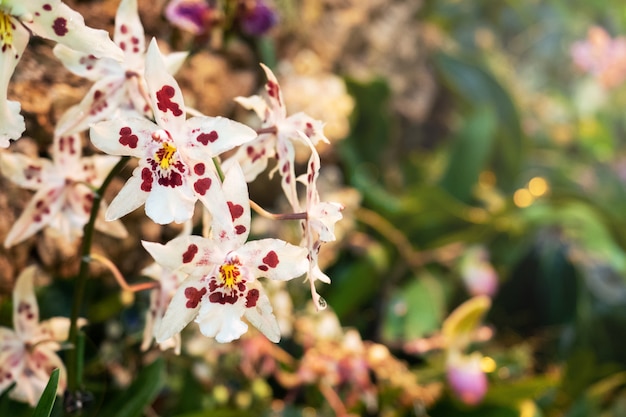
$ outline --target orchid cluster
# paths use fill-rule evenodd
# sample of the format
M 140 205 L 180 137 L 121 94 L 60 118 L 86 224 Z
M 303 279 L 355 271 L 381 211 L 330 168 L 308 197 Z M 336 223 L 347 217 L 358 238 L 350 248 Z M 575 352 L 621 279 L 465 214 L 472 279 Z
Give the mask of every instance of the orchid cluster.
M 148 349 L 154 338 L 163 350 L 172 347 L 180 353 L 180 332 L 193 320 L 202 334 L 221 343 L 233 342 L 247 332 L 249 322 L 273 343 L 281 339 L 281 331 L 262 281 L 283 282 L 305 276 L 317 309 L 324 309 L 325 303 L 316 290 L 315 281 L 331 282 L 318 265 L 318 253 L 323 243 L 335 240 L 334 224 L 342 218 L 342 204 L 322 200 L 316 186 L 321 164 L 316 145 L 326 141 L 322 123 L 303 113 L 288 114 L 277 78 L 267 66 L 260 64 L 267 78 L 266 96 L 239 97 L 235 101 L 261 118 L 258 131 L 226 117 L 210 117 L 185 106 L 183 94 L 173 75 L 183 64 L 187 53 L 163 54 L 156 39 L 152 39 L 146 49 L 144 32 L 137 10 L 137 0 L 120 0 L 112 41 L 104 31 L 87 27 L 81 16 L 58 0 L 43 1 L 3 1 L 0 5 L 2 52 L 1 147 L 8 148 L 11 140 L 18 141 L 26 130 L 19 103 L 7 100 L 8 82 L 32 33 L 57 42 L 53 54 L 73 73 L 94 83 L 83 99 L 58 118 L 48 157 L 30 157 L 17 152 L 1 151 L 0 168 L 3 175 L 21 187 L 36 191 L 3 243 L 7 249 L 44 230 L 51 230 L 70 242 L 80 238 L 100 195 L 95 192 L 115 174 L 114 167 L 132 157 L 136 162 L 131 176 L 116 196 L 96 214 L 95 227 L 115 237 L 127 236 L 121 218 L 143 205 L 146 216 L 159 225 L 186 224 L 184 232 L 167 243 L 143 241 L 143 247 L 157 262 L 144 270 L 144 275 L 155 277 L 142 348 Z M 12 396 L 35 404 L 53 367 L 62 369 L 59 393 L 66 385 L 65 367 L 54 352 L 63 346 L 57 342 L 67 339 L 68 319 L 54 319 L 55 326 L 63 323 L 63 331 L 38 321 L 37 305 L 34 298 L 32 272 L 29 268 L 18 279 L 14 294 L 14 331 L 0 328 L 0 391 L 17 382 Z M 264 174 L 273 159 L 277 163 L 270 175 L 278 174 L 291 212 L 273 215 L 250 200 L 247 184 Z M 273 219 L 300 222 L 301 238 L 297 243 L 274 238 L 250 240 L 252 211 Z M 310 153 L 305 172 L 298 173 L 295 158 L 296 146 Z M 197 209 L 202 211 L 203 235 L 192 234 Z M 102 154 L 83 156 L 85 135 Z M 253 2 L 245 16 L 267 6 L 260 2 Z

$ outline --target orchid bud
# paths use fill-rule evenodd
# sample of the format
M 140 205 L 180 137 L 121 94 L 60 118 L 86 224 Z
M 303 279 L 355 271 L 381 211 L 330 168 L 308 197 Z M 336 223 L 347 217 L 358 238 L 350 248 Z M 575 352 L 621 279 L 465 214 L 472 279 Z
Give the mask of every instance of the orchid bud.
M 257 36 L 262 35 L 274 26 L 278 21 L 278 16 L 274 10 L 267 6 L 263 0 L 256 0 L 252 6 L 245 7 L 240 18 L 241 29 L 245 33 L 252 36 Z
M 487 250 L 481 247 L 478 247 L 470 249 L 461 262 L 461 277 L 468 291 L 473 296 L 484 295 L 492 297 L 498 289 L 498 278 L 497 273 L 492 265 L 489 261 L 489 256 Z
M 481 402 L 487 391 L 488 387 L 488 383 L 487 378 L 481 367 L 481 356 L 478 352 L 471 355 L 464 355 L 456 351 L 451 351 L 448 356 L 446 373 L 448 382 L 456 397 L 464 403 L 468 405 L 476 405 Z

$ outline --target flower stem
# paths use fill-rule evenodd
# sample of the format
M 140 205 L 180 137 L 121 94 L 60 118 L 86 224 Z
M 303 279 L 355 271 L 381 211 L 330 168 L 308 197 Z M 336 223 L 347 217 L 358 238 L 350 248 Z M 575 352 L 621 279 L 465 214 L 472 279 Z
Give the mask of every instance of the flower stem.
M 88 275 L 91 249 L 96 220 L 103 194 L 106 189 L 115 176 L 125 165 L 130 157 L 124 156 L 118 162 L 109 173 L 98 190 L 95 192 L 88 223 L 84 227 L 79 271 L 74 292 L 70 329 L 68 341 L 71 347 L 68 353 L 67 361 L 68 377 L 68 384 L 67 389 L 71 394 L 77 390 L 82 377 L 79 373 L 81 367 L 80 365 L 82 358 L 79 358 L 79 353 L 76 347 L 78 346 L 78 321 L 84 298 L 86 283 Z

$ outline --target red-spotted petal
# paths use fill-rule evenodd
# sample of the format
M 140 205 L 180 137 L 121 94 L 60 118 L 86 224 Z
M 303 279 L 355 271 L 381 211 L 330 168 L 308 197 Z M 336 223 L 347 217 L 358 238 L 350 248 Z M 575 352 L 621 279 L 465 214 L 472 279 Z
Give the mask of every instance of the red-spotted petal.
M 279 342 L 281 337 L 280 330 L 270 302 L 261 285 L 258 281 L 247 283 L 248 291 L 248 299 L 255 301 L 247 303 L 244 313 L 245 318 L 271 341 L 275 343 Z
M 208 290 L 201 277 L 195 276 L 189 276 L 181 285 L 175 294 L 164 315 L 162 320 L 155 333 L 155 338 L 158 343 L 162 343 L 181 331 L 188 323 L 196 317 L 202 303 L 203 298 L 206 297 Z
M 17 279 L 13 293 L 13 323 L 15 331 L 22 340 L 29 340 L 32 336 L 36 334 L 39 321 L 39 310 L 34 291 L 34 279 L 38 270 L 36 266 L 30 266 L 23 270 Z
M 308 252 L 306 248 L 299 247 L 277 239 L 261 239 L 247 242 L 244 246 L 237 250 L 238 255 L 243 263 L 252 270 L 257 277 L 262 276 L 270 279 L 282 281 L 289 280 L 300 276 L 307 272 L 309 267 L 309 263 L 307 257 Z
M 85 25 L 83 16 L 58 0 L 49 0 L 47 1 L 32 1 L 29 15 L 33 20 L 22 20 L 22 23 L 36 35 L 61 43 L 75 50 L 90 53 L 97 57 L 108 57 L 119 61 L 123 61 L 123 54 L 119 47 L 110 39 L 106 31 L 91 28 Z

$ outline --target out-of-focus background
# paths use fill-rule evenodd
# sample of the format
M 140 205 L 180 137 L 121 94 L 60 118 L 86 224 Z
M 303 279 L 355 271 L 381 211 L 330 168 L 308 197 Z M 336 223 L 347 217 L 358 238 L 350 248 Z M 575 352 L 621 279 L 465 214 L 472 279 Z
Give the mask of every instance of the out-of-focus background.
M 333 283 L 317 287 L 330 307 L 319 314 L 310 307 L 305 286 L 296 281 L 275 290 L 274 308 L 287 332 L 277 347 L 256 335 L 227 346 L 210 342 L 187 329 L 181 357 L 154 348 L 143 354 L 139 349 L 148 294 L 122 295 L 104 268 L 94 268 L 86 314 L 90 322 L 85 379 L 93 400 L 85 415 L 120 416 L 330 416 L 334 415 L 395 416 L 581 417 L 626 415 L 626 132 L 626 8 L 621 1 L 511 0 L 505 2 L 449 0 L 266 0 L 276 22 L 259 33 L 225 23 L 224 16 L 207 19 L 210 29 L 198 36 L 178 27 L 163 14 L 168 2 L 139 0 L 139 11 L 148 37 L 156 36 L 163 48 L 193 51 L 177 76 L 188 105 L 208 115 L 223 115 L 253 124 L 255 119 L 231 99 L 258 93 L 265 80 L 257 62 L 272 66 L 281 85 L 289 114 L 303 111 L 326 123 L 325 132 L 331 143 L 320 148 L 322 163 L 320 191 L 323 200 L 342 202 L 344 219 L 336 225 L 337 241 L 323 246 L 319 262 Z M 48 42 L 34 37 L 9 86 L 9 97 L 21 101 L 29 135 L 11 148 L 32 155 L 44 155 L 60 113 L 80 100 L 90 85 L 58 65 Z M 11 327 L 11 289 L 23 266 L 37 261 L 50 275 L 37 293 L 43 317 L 68 314 L 80 242 L 70 245 L 44 232 L 13 248 L 0 250 L 1 324 Z M 156 226 L 139 210 L 123 218 L 131 236 L 122 242 L 98 234 L 94 250 L 106 253 L 130 280 L 151 262 L 138 241 L 165 241 L 180 232 L 180 226 Z M 32 194 L 0 177 L 1 240 Z M 90 26 L 112 30 L 117 0 L 85 0 L 66 3 L 82 13 Z M 286 207 L 275 180 L 251 184 L 251 197 L 275 213 Z M 256 220 L 253 232 L 293 240 L 298 226 Z M 27 408 L 2 397 L 0 408 L 20 415 L 29 415 Z M 119 177 L 108 192 L 113 196 L 125 182 Z M 238 2 L 206 2 L 215 8 Z

